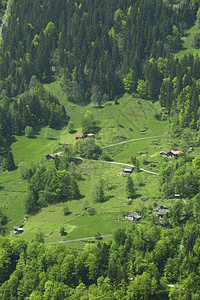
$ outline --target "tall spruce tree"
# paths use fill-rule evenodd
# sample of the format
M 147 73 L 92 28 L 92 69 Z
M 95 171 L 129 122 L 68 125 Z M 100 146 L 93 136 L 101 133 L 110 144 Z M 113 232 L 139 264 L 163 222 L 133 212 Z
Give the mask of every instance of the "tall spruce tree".
M 11 151 L 8 152 L 5 162 L 6 160 L 5 166 L 4 166 L 6 170 L 11 171 L 15 169 L 16 167 L 14 161 L 13 155 Z
M 126 188 L 127 197 L 129 198 L 133 198 L 135 195 L 135 190 L 133 180 L 131 176 L 130 175 L 127 179 Z

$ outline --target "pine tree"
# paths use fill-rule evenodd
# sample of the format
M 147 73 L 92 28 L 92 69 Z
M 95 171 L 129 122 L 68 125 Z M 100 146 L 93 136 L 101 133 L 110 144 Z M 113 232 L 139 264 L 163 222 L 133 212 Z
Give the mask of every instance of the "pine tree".
M 11 151 L 9 151 L 7 155 L 6 162 L 6 167 L 5 165 L 6 170 L 11 171 L 15 169 L 16 167 L 14 161 L 13 155 Z
M 98 202 L 100 202 L 100 203 L 104 202 L 105 198 L 104 191 L 103 192 L 103 187 L 102 182 L 99 186 L 98 195 Z
M 79 199 L 80 197 L 80 193 L 78 185 L 76 180 L 74 176 L 72 176 L 70 185 L 71 191 L 71 195 L 72 199 Z
M 101 203 L 105 201 L 105 197 L 104 190 L 103 185 L 104 187 L 104 182 L 103 180 L 99 180 L 98 184 L 96 186 L 95 184 L 94 191 L 94 202 L 97 203 Z
M 131 176 L 130 175 L 127 179 L 126 188 L 127 197 L 129 198 L 133 198 L 135 195 L 135 190 L 133 181 Z

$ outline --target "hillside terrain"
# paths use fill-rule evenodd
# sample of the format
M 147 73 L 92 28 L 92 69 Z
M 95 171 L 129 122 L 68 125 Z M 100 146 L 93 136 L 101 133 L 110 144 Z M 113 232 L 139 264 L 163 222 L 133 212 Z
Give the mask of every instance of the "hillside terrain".
M 115 0 L 109 1 L 19 0 L 0 1 L 0 114 L 0 299 L 27 300 L 99 299 L 172 300 L 200 299 L 200 254 L 199 250 L 200 218 L 200 67 L 200 1 Z
M 131 165 L 131 157 L 136 156 L 140 162 L 140 166 L 143 167 L 149 171 L 158 172 L 158 166 L 152 167 L 150 166 L 154 161 L 157 165 L 160 160 L 160 146 L 161 144 L 166 148 L 171 146 L 166 143 L 167 135 L 166 128 L 168 121 L 160 121 L 156 120 L 155 115 L 160 109 L 158 103 L 153 104 L 140 99 L 135 99 L 128 95 L 120 99 L 118 106 L 111 102 L 106 103 L 104 107 L 99 109 L 91 105 L 81 107 L 78 105 L 72 107 L 72 112 L 70 120 L 74 123 L 74 128 L 77 132 L 81 132 L 81 128 L 80 119 L 88 109 L 93 112 L 96 123 L 100 129 L 95 137 L 97 142 L 102 148 L 105 144 L 107 154 L 112 157 L 112 162 L 117 162 Z M 43 208 L 48 211 L 58 209 L 63 217 L 62 223 L 55 213 L 55 219 L 59 220 L 56 239 L 59 239 L 59 229 L 61 225 L 67 224 L 74 219 L 74 215 L 80 215 L 84 214 L 84 202 L 87 201 L 89 206 L 93 205 L 92 193 L 99 178 L 103 179 L 109 187 L 107 189 L 107 197 L 112 199 L 96 206 L 102 213 L 122 214 L 123 211 L 128 212 L 138 207 L 141 202 L 140 198 L 147 193 L 154 199 L 158 200 L 162 197 L 158 190 L 158 179 L 154 177 L 155 187 L 152 192 L 152 176 L 147 173 L 135 174 L 136 179 L 143 181 L 147 181 L 147 183 L 139 189 L 144 193 L 134 200 L 134 205 L 127 208 L 124 204 L 120 206 L 120 202 L 127 203 L 125 188 L 126 179 L 121 175 L 125 165 L 109 164 L 109 161 L 103 163 L 96 161 L 84 160 L 77 168 L 76 172 L 82 174 L 83 179 L 79 183 L 81 193 L 84 197 L 76 202 L 68 205 L 72 213 L 69 217 L 64 216 L 62 210 L 63 204 L 59 204 L 58 207 L 50 208 Z M 41 160 L 45 162 L 45 158 L 48 153 L 55 153 L 60 151 L 58 150 L 60 144 L 73 144 L 75 140 L 75 133 L 69 133 L 66 126 L 59 130 L 50 130 L 49 134 L 51 138 L 45 138 L 45 128 L 36 134 L 34 139 L 30 139 L 26 137 L 19 137 L 12 143 L 12 151 L 14 156 L 14 160 L 17 165 L 24 163 L 30 164 Z M 25 187 L 27 184 L 20 175 L 20 168 L 14 172 L 16 180 L 7 183 L 1 192 L 1 196 L 7 206 L 7 212 L 11 217 L 12 213 L 12 197 L 19 198 L 19 204 L 24 196 L 21 186 Z M 54 228 L 53 217 L 53 213 L 49 214 L 50 221 L 42 221 L 41 212 L 38 216 L 29 218 L 28 222 L 24 227 L 24 236 L 32 234 L 28 227 L 39 229 L 46 235 L 53 230 L 45 229 L 34 222 L 34 218 L 39 219 L 41 224 L 52 222 L 51 227 Z M 12 220 L 9 225 L 10 230 L 14 225 L 19 225 L 25 215 L 25 211 L 20 208 L 20 220 L 18 214 L 12 216 Z M 110 234 L 111 236 L 116 225 L 108 226 L 109 232 L 103 232 L 101 221 L 99 221 L 99 225 L 88 234 L 92 236 L 101 229 L 101 234 Z M 79 231 L 78 238 L 87 236 L 77 229 Z M 148 125 L 149 126 L 144 135 L 141 130 Z M 15 190 L 22 194 L 19 196 L 13 194 Z M 148 165 L 143 164 L 144 157 L 148 161 Z M 67 236 L 67 239 L 73 238 L 72 233 Z M 120 145 L 121 141 L 127 141 L 128 142 Z M 129 111 L 133 111 L 130 118 Z M 11 199 L 9 204 L 8 200 L 9 196 Z M 52 235 L 50 240 L 54 241 Z M 137 113 L 141 114 L 140 119 Z M 48 164 L 53 164 L 53 162 L 48 162 Z M 117 206 L 113 210 L 112 206 Z M 11 190 L 14 185 L 13 191 L 9 192 Z M 4 172 L 2 179 L 5 177 Z M 131 132 L 128 128 L 132 128 Z

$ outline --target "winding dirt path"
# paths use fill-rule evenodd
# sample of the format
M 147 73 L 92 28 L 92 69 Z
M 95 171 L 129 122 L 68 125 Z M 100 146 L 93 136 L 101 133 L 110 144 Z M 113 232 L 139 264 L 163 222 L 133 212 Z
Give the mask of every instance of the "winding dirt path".
M 78 239 L 70 240 L 55 242 L 49 243 L 45 243 L 46 245 L 50 245 L 61 244 L 80 241 L 90 240 L 93 239 L 91 240 L 95 239 L 94 235 L 93 237 L 80 238 Z M 112 237 L 112 235 L 102 235 L 102 238 Z
M 103 163 L 107 163 L 111 164 L 120 165 L 126 166 L 135 167 L 134 165 L 130 164 L 123 163 L 110 161 L 96 160 L 88 159 L 79 157 L 75 157 L 78 159 L 90 161 L 96 162 L 99 163 L 97 162 Z M 142 168 L 139 169 L 142 171 L 150 174 L 157 175 L 159 174 L 157 173 L 146 170 Z
M 160 138 L 163 136 L 152 136 L 150 137 L 138 138 L 124 141 L 117 143 L 101 147 L 102 148 L 107 148 L 112 147 L 114 146 L 123 144 L 136 141 L 150 139 L 156 138 Z

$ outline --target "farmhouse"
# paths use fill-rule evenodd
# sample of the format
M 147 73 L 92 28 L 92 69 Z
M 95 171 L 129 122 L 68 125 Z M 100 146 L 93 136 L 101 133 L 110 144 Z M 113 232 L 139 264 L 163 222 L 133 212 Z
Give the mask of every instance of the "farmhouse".
M 89 133 L 88 132 L 87 137 L 94 137 L 94 134 L 93 133 Z
M 169 158 L 176 158 L 184 153 L 183 151 L 177 150 L 179 151 L 172 150 L 166 153 L 162 151 L 160 153 L 161 156 L 165 156 Z
M 166 207 L 165 205 L 161 205 L 159 211 L 158 210 L 158 215 L 159 219 L 164 219 L 162 218 L 166 215 L 167 216 L 169 212 L 169 211 Z
M 125 217 L 126 220 L 131 221 L 137 221 L 141 219 L 142 217 L 136 212 L 132 212 L 126 216 Z
M 14 227 L 14 234 L 19 234 L 23 233 L 23 228 L 22 228 L 18 226 L 14 226 L 13 229 Z
M 126 167 L 123 171 L 123 173 L 121 174 L 125 175 L 129 175 L 133 172 L 134 168 L 135 167 Z
M 183 152 L 183 151 L 178 150 L 180 151 L 178 151 L 172 150 L 168 152 L 167 151 L 166 156 L 169 158 L 176 158 L 184 153 Z
M 83 138 L 83 134 L 76 134 L 75 139 L 80 139 L 81 138 L 82 139 Z
M 46 159 L 49 160 L 54 160 L 55 159 L 55 155 L 50 153 L 51 154 L 46 155 Z

